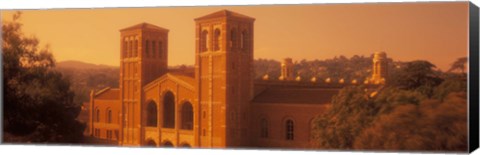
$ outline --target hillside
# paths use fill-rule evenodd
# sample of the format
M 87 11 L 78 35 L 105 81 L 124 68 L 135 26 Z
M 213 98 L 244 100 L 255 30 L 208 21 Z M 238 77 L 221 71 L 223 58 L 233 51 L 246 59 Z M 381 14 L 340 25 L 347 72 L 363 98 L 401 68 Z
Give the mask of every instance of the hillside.
M 56 68 L 67 68 L 84 69 L 94 69 L 111 68 L 118 68 L 118 66 L 116 66 L 100 65 L 94 64 L 78 61 L 72 60 L 69 60 L 65 61 L 57 62 L 56 66 L 58 67 Z
M 103 65 L 99 65 L 77 61 L 63 61 L 56 64 L 56 69 L 62 73 L 66 78 L 70 80 L 71 84 L 71 88 L 75 93 L 74 102 L 81 104 L 89 101 L 89 94 L 91 90 L 97 91 L 106 87 L 118 87 L 119 75 L 119 67 Z

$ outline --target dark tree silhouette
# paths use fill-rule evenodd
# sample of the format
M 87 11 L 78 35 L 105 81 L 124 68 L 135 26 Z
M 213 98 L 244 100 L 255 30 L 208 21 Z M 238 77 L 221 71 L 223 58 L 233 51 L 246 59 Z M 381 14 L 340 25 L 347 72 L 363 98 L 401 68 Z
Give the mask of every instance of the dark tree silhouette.
M 48 46 L 40 50 L 38 46 L 39 42 L 35 37 L 26 37 L 22 32 L 22 25 L 19 21 L 21 15 L 20 11 L 13 16 L 13 21 L 2 21 L 2 43 L 4 95 L 4 142 L 13 142 L 42 143 L 46 142 L 53 143 L 68 143 L 79 142 L 82 138 L 85 125 L 75 120 L 80 110 L 80 105 L 74 104 L 73 101 L 74 94 L 70 89 L 70 83 L 58 72 L 53 69 L 55 62 L 53 57 L 49 51 Z
M 450 70 L 449 68 L 448 72 L 456 71 L 457 70 L 461 71 L 462 74 L 464 74 L 466 69 L 466 66 L 468 62 L 468 58 L 466 57 L 463 57 L 459 58 L 452 64 Z
M 429 97 L 433 96 L 433 88 L 440 84 L 443 81 L 440 77 L 439 73 L 434 70 L 435 66 L 431 63 L 427 61 L 421 60 L 407 62 L 403 68 L 399 71 L 392 78 L 392 84 L 396 87 L 408 90 L 415 90 L 420 92 Z

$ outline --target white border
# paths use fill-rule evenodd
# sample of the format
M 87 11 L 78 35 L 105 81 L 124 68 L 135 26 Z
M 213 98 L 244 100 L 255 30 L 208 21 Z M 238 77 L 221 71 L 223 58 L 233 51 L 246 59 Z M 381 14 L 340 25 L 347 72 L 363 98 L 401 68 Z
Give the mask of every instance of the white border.
M 0 9 L 40 9 L 63 8 L 101 8 L 108 7 L 106 8 L 115 7 L 140 7 L 163 6 L 204 6 L 227 5 L 247 5 L 270 4 L 310 4 L 315 3 L 319 4 L 326 3 L 361 3 L 384 2 L 429 2 L 425 0 L 231 0 L 227 1 L 209 0 L 186 0 L 176 1 L 172 0 L 168 1 L 144 0 L 140 1 L 128 0 L 117 0 L 111 1 L 105 0 L 101 1 L 95 0 L 26 0 L 2 0 L 0 3 Z M 466 1 L 464 0 L 434 0 L 431 2 L 458 1 Z M 473 0 L 478 1 L 480 0 Z
M 205 0 L 200 1 L 198 0 L 164 1 L 146 0 L 139 1 L 131 0 L 104 0 L 100 1 L 92 0 L 0 0 L 0 9 L 4 10 L 19 9 L 37 9 L 70 8 L 98 8 L 133 7 L 169 6 L 204 6 L 227 5 L 247 5 L 270 4 L 310 4 L 314 3 L 318 4 L 333 3 L 362 3 L 385 2 L 426 2 L 426 0 L 233 0 L 225 1 Z M 91 155 L 101 154 L 105 155 L 112 154 L 126 155 L 139 154 L 191 154 L 200 155 L 204 154 L 208 155 L 225 154 L 233 155 L 256 154 L 263 154 L 268 153 L 284 155 L 295 153 L 296 155 L 323 154 L 333 154 L 337 155 L 346 154 L 371 154 L 374 152 L 336 152 L 300 151 L 266 150 L 235 150 L 213 149 L 171 149 L 149 148 L 104 147 L 74 146 L 18 145 L 0 145 L 0 150 L 1 154 L 42 154 L 46 153 L 50 154 Z M 374 153 L 377 154 L 415 154 L 413 153 Z M 471 0 L 478 6 L 480 5 L 480 0 Z M 436 2 L 450 1 L 452 0 L 433 0 Z M 473 153 L 480 154 L 480 150 Z M 414 153 L 425 155 L 428 153 Z

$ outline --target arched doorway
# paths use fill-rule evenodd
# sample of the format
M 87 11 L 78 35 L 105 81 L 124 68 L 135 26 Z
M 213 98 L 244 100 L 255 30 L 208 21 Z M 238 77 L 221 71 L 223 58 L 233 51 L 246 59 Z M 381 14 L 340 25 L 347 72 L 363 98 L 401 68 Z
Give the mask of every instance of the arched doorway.
M 147 141 L 145 146 L 150 147 L 156 147 L 157 145 L 155 141 L 150 139 L 150 140 Z
M 190 102 L 186 102 L 182 104 L 182 108 L 181 123 L 181 129 L 188 130 L 192 130 L 193 128 L 193 107 L 191 103 Z
M 147 119 L 146 126 L 153 127 L 157 127 L 157 121 L 158 123 L 157 118 L 158 118 L 157 113 L 157 106 L 155 102 L 154 101 L 150 101 L 147 105 Z
M 169 91 L 165 93 L 163 101 L 163 116 L 164 120 L 163 123 L 163 127 L 168 128 L 175 128 L 175 98 L 172 92 Z
M 165 141 L 162 146 L 165 147 L 173 147 L 173 144 L 169 141 Z
M 180 147 L 187 148 L 191 148 L 191 146 L 187 143 L 182 143 L 184 144 L 180 145 Z

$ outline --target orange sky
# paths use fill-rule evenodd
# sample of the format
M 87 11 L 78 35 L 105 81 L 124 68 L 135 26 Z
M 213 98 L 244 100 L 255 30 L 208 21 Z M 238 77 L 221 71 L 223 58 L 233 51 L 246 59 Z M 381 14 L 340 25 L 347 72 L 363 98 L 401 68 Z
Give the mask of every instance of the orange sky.
M 442 3 L 392 3 L 297 5 L 230 6 L 226 7 L 169 7 L 145 8 L 78 9 L 32 10 L 24 10 L 21 21 L 24 25 L 25 34 L 32 34 L 39 38 L 42 44 L 49 43 L 57 61 L 76 60 L 92 63 L 118 66 L 120 53 L 119 30 L 142 22 L 146 22 L 169 29 L 169 65 L 188 64 L 194 64 L 194 23 L 193 19 L 222 9 L 226 9 L 256 18 L 255 25 L 254 54 L 256 58 L 269 58 L 279 60 L 289 56 L 295 60 L 305 59 L 310 60 L 332 58 L 339 55 L 350 57 L 354 55 L 363 55 L 367 56 L 376 51 L 386 51 L 388 56 L 396 60 L 408 61 L 421 59 L 430 61 L 443 70 L 448 69 L 449 65 L 458 58 L 467 55 L 468 27 L 468 2 L 444 2 Z M 10 21 L 13 11 L 2 11 L 2 19 Z

